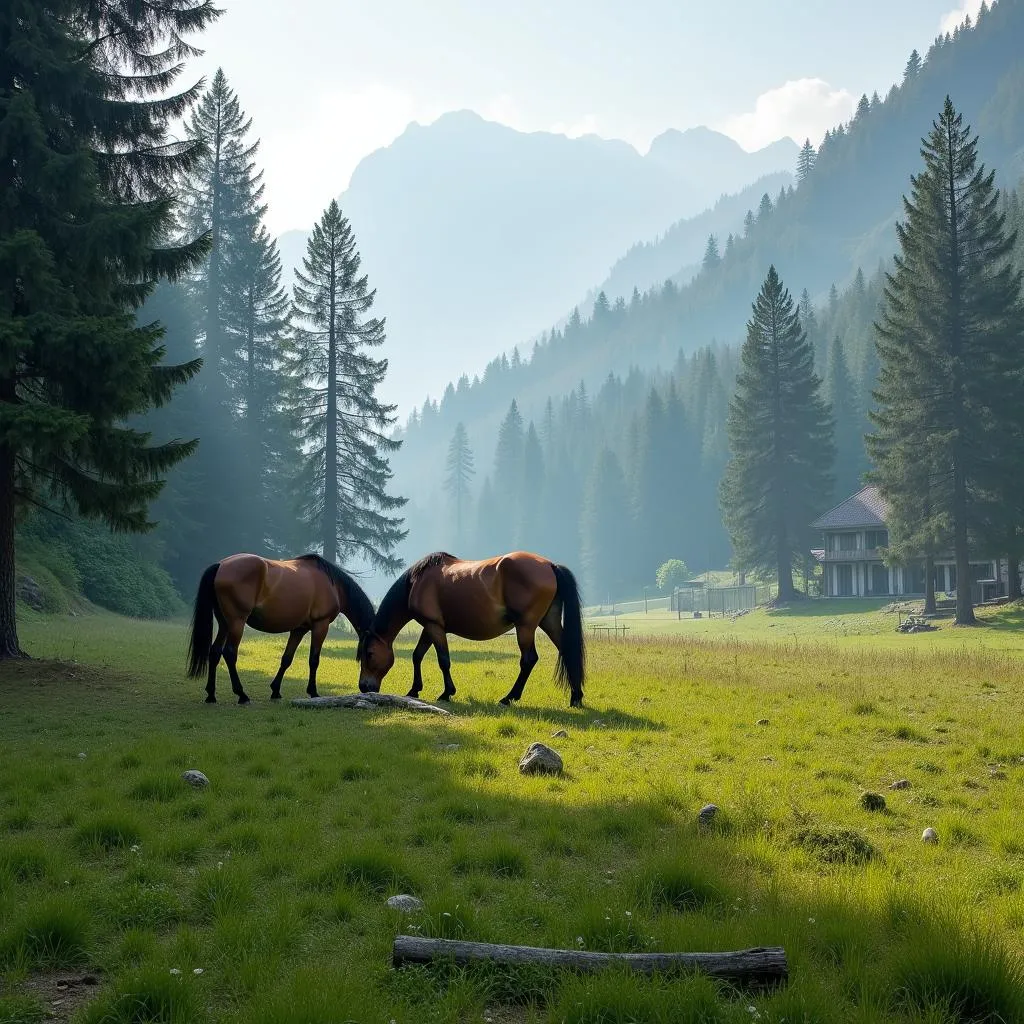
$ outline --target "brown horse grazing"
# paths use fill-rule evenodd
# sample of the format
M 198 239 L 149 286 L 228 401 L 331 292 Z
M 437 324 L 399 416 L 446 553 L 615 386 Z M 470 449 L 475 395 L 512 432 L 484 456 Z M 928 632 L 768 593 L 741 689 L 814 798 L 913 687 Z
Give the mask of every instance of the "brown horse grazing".
M 208 567 L 203 574 L 196 593 L 188 656 L 188 675 L 195 679 L 208 672 L 206 703 L 216 703 L 215 679 L 218 662 L 223 655 L 239 705 L 250 701 L 240 684 L 236 664 L 239 644 L 246 624 L 262 632 L 290 634 L 278 671 L 271 684 L 271 699 L 279 699 L 282 680 L 304 635 L 312 632 L 307 693 L 317 697 L 316 677 L 321 648 L 332 621 L 343 612 L 361 637 L 372 627 L 374 612 L 371 601 L 350 575 L 315 553 L 288 560 L 271 560 L 252 554 L 236 554 Z M 213 639 L 212 621 L 217 619 L 218 633 Z
M 581 604 L 576 580 L 570 570 L 532 553 L 516 552 L 481 561 L 467 561 L 439 551 L 420 560 L 399 577 L 380 604 L 371 629 L 360 640 L 357 654 L 361 667 L 359 689 L 365 692 L 376 692 L 394 663 L 393 643 L 399 632 L 413 618 L 424 628 L 412 656 L 414 681 L 408 696 L 417 697 L 422 688 L 421 662 L 432 644 L 445 682 L 439 700 L 447 701 L 457 692 L 451 676 L 446 634 L 450 632 L 467 639 L 483 641 L 496 638 L 514 626 L 521 653 L 519 674 L 511 690 L 501 701 L 505 706 L 519 700 L 532 670 L 538 660 L 534 637 L 538 626 L 549 636 L 559 652 L 557 679 L 571 690 L 570 707 L 582 707 L 585 659 Z

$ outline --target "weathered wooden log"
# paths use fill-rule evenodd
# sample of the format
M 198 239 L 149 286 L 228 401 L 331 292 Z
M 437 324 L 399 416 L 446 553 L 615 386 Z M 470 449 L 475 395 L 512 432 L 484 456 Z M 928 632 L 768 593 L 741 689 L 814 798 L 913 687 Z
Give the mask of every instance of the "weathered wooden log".
M 419 712 L 433 713 L 444 716 L 449 716 L 450 712 L 434 705 L 417 699 L 395 694 L 371 693 L 352 693 L 352 694 L 299 698 L 294 698 L 290 701 L 293 706 L 307 708 L 329 708 L 336 707 L 365 710 L 386 707 L 399 708 Z
M 788 964 L 783 947 L 761 947 L 738 951 L 709 953 L 671 953 L 625 954 L 539 948 L 398 935 L 393 942 L 393 966 L 400 967 L 410 964 L 427 964 L 434 960 L 450 960 L 461 965 L 479 961 L 507 964 L 539 964 L 588 973 L 613 966 L 622 966 L 644 973 L 696 971 L 717 979 L 753 986 L 765 986 L 784 982 L 788 977 Z

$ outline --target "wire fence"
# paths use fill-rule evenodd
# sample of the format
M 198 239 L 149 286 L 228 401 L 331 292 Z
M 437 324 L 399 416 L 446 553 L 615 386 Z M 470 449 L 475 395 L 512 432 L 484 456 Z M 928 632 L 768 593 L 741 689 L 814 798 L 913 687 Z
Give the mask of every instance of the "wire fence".
M 774 596 L 774 588 L 768 585 L 749 585 L 738 586 L 677 588 L 668 596 L 625 601 L 617 601 L 585 608 L 585 614 L 589 617 L 647 614 L 654 612 L 673 612 L 680 616 L 724 616 L 747 612 L 770 603 Z

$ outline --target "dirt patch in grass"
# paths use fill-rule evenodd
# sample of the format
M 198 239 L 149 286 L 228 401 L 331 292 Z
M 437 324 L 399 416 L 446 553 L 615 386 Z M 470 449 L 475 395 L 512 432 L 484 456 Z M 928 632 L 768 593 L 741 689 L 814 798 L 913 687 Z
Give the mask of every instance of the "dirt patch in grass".
M 106 691 L 123 688 L 130 682 L 129 678 L 112 670 L 70 662 L 28 659 L 0 660 L 0 685 L 8 694 L 27 693 L 35 689 L 60 689 L 78 691 L 99 690 Z
M 17 988 L 15 994 L 37 1001 L 41 1007 L 41 1019 L 59 1024 L 70 1022 L 80 1008 L 92 1000 L 99 991 L 100 977 L 92 973 L 78 973 L 56 972 L 33 974 Z

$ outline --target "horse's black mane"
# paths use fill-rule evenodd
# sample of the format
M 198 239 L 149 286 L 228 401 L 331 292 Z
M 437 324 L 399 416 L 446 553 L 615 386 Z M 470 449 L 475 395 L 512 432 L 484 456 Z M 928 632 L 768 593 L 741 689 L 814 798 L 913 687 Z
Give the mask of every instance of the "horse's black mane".
M 374 608 L 369 598 L 352 576 L 333 563 L 314 552 L 298 556 L 298 560 L 311 561 L 336 585 L 342 588 L 348 600 L 348 614 L 359 634 L 372 627 L 374 617 Z
M 445 560 L 456 558 L 447 552 L 439 551 L 425 556 L 406 569 L 393 583 L 378 607 L 374 621 L 375 631 L 386 627 L 396 612 L 406 607 L 410 590 L 417 576 L 425 570 L 442 565 Z

